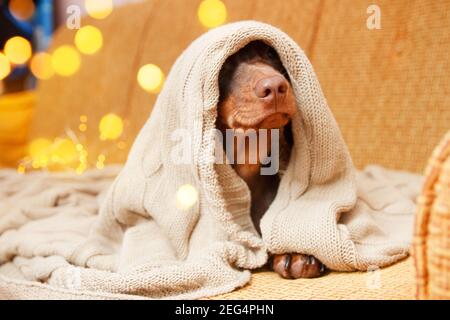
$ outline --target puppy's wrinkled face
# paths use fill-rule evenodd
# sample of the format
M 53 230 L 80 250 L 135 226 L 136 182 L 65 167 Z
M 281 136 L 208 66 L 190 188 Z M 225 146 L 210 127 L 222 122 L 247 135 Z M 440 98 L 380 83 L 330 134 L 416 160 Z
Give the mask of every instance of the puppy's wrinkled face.
M 270 163 L 273 168 L 270 172 L 278 172 L 277 162 L 273 159 L 281 160 L 289 156 L 289 151 L 292 144 L 290 125 L 290 121 L 297 109 L 295 99 L 288 75 L 277 53 L 273 48 L 261 41 L 253 41 L 228 58 L 223 65 L 219 75 L 220 96 L 218 106 L 218 117 L 215 126 L 223 132 L 232 129 L 236 135 L 233 152 L 227 154 L 239 176 L 249 184 L 255 183 L 260 174 L 261 164 Z M 256 133 L 257 144 L 246 143 L 247 139 L 237 138 L 247 135 L 251 136 L 251 132 Z M 259 135 L 265 131 L 267 135 Z M 245 160 L 239 162 L 238 157 Z M 279 149 L 286 151 L 278 153 Z M 279 139 L 272 139 L 272 137 L 279 137 Z M 284 144 L 289 148 L 282 148 Z
M 261 41 L 253 41 L 226 60 L 219 75 L 219 81 L 220 91 L 218 123 L 220 127 L 235 129 L 239 128 L 268 129 L 281 128 L 288 123 L 296 111 L 295 99 L 286 70 L 283 66 L 278 55 L 274 49 Z

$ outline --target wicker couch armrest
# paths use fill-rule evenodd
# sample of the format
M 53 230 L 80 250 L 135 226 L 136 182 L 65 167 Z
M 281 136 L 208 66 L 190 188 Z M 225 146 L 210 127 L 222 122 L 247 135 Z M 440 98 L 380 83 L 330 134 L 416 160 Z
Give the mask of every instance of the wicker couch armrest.
M 426 179 L 421 194 L 418 199 L 417 213 L 415 224 L 413 254 L 416 272 L 416 297 L 419 299 L 450 299 L 450 130 L 435 149 L 429 160 L 425 173 Z

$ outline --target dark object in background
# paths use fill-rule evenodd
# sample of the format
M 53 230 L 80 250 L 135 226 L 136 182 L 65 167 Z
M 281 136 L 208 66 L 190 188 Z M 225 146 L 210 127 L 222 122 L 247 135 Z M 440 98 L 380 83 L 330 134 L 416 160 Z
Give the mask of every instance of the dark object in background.
M 20 36 L 30 41 L 35 51 L 41 51 L 46 50 L 50 42 L 53 29 L 53 0 L 33 0 L 35 8 L 31 18 L 23 20 L 15 16 L 10 10 L 10 0 L 0 0 L 0 48 L 3 49 L 7 40 L 15 36 Z M 31 73 L 26 63 L 25 65 L 14 66 L 9 76 L 3 80 L 4 89 L 4 93 L 17 92 L 35 88 L 36 80 Z

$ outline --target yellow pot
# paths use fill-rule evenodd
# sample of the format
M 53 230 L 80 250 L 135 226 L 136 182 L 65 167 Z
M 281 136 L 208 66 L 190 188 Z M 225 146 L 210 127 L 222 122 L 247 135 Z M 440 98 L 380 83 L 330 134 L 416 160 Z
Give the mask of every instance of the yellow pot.
M 17 160 L 24 155 L 28 132 L 30 127 L 33 109 L 35 104 L 35 93 L 32 91 L 26 91 L 24 92 L 14 93 L 2 95 L 0 97 L 0 166 L 8 166 L 15 165 Z

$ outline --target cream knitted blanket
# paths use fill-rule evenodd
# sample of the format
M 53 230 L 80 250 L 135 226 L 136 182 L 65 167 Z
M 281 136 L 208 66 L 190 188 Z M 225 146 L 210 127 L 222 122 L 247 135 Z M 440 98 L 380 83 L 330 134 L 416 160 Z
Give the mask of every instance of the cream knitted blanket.
M 391 264 L 407 255 L 411 238 L 414 201 L 421 183 L 421 177 L 411 174 L 388 171 L 378 167 L 370 167 L 356 175 L 348 151 L 337 125 L 329 109 L 311 65 L 303 52 L 292 39 L 278 29 L 262 23 L 247 21 L 227 25 L 208 32 L 192 43 L 177 60 L 154 107 L 152 114 L 138 136 L 123 168 L 113 167 L 89 172 L 81 177 L 69 174 L 32 173 L 22 176 L 7 170 L 0 171 L 0 297 L 31 298 L 127 298 L 138 295 L 154 298 L 200 298 L 230 291 L 249 282 L 250 270 L 266 264 L 268 253 L 296 252 L 314 255 L 333 270 L 350 271 Z M 277 196 L 261 221 L 262 239 L 255 231 L 249 214 L 250 195 L 247 187 L 228 164 L 216 164 L 213 160 L 215 145 L 213 131 L 217 114 L 218 88 L 218 74 L 225 59 L 253 40 L 263 40 L 277 50 L 291 80 L 299 111 L 293 120 L 294 147 L 286 171 L 281 180 Z M 173 162 L 170 155 L 177 144 L 171 133 L 181 128 L 189 133 L 192 148 L 187 161 L 182 164 Z M 180 186 L 190 183 L 198 192 L 199 201 L 187 209 L 178 207 L 175 195 Z

